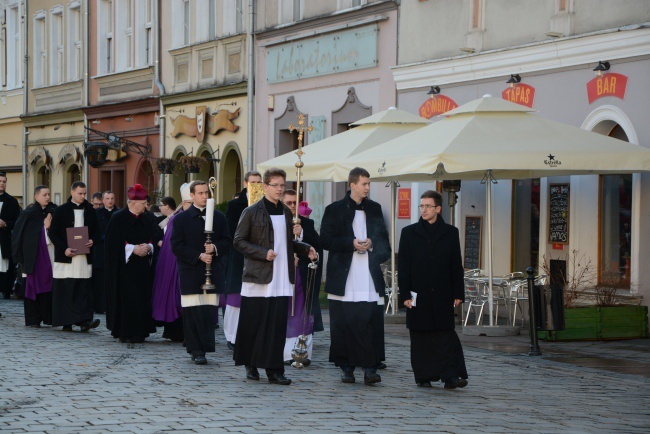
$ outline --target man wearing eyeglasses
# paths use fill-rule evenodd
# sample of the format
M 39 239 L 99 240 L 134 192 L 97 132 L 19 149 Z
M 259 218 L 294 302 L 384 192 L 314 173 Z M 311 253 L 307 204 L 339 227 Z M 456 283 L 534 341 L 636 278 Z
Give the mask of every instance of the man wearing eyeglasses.
M 289 385 L 292 381 L 284 376 L 283 354 L 287 325 L 289 299 L 293 294 L 293 285 L 295 281 L 294 251 L 300 256 L 307 256 L 314 261 L 317 256 L 315 249 L 306 244 L 293 242 L 293 225 L 291 212 L 280 200 L 286 185 L 286 174 L 282 169 L 273 168 L 266 171 L 263 178 L 264 197 L 256 203 L 245 209 L 239 221 L 234 238 L 234 247 L 245 256 L 241 291 L 242 299 L 234 353 L 234 361 L 237 366 L 245 365 L 247 380 L 260 380 L 258 368 L 265 368 L 269 384 Z
M 461 343 L 455 331 L 454 308 L 464 301 L 464 291 L 463 270 L 458 229 L 444 222 L 441 215 L 442 195 L 436 191 L 429 190 L 422 194 L 419 208 L 421 217 L 417 223 L 405 227 L 402 231 L 399 247 L 398 263 L 400 294 L 400 303 L 407 307 L 407 326 L 409 330 L 411 342 L 411 362 L 416 383 L 421 387 L 431 387 L 431 382 L 443 381 L 445 390 L 466 387 L 468 377 Z
M 329 205 L 325 210 L 321 225 L 321 240 L 323 248 L 329 251 L 325 291 L 328 295 L 331 327 L 330 361 L 342 370 L 341 382 L 355 383 L 354 370 L 358 366 L 364 370 L 364 384 L 369 385 L 380 382 L 381 378 L 376 371 L 382 360 L 383 346 L 383 312 L 378 306 L 378 301 L 385 296 L 385 286 L 380 265 L 390 257 L 391 250 L 381 205 L 369 199 L 370 175 L 365 169 L 355 168 L 350 173 L 348 179 L 350 190 L 343 199 Z

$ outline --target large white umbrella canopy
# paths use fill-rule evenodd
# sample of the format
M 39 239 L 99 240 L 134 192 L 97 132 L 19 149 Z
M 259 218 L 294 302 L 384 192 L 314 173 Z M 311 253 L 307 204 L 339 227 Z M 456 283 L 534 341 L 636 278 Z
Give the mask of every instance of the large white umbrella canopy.
M 445 118 L 435 123 L 377 146 L 370 151 L 358 153 L 337 164 L 337 176 L 357 166 L 365 167 L 375 180 L 382 179 L 393 180 L 426 181 L 449 179 L 474 180 L 486 180 L 487 212 L 487 248 L 490 301 L 490 326 L 493 320 L 492 268 L 491 179 L 521 179 L 565 175 L 630 173 L 650 170 L 650 149 L 547 119 L 530 113 L 531 110 L 520 105 L 486 95 L 482 98 L 472 101 L 444 114 Z
M 529 108 L 494 97 L 484 97 L 470 102 L 444 114 L 445 118 L 426 127 L 387 142 L 374 148 L 369 152 L 357 153 L 338 165 L 337 172 L 344 173 L 357 166 L 365 167 L 375 179 L 420 180 L 450 179 L 481 180 L 488 168 L 495 179 L 521 179 L 563 175 L 622 173 L 650 170 L 650 149 L 531 114 Z
M 380 144 L 428 125 L 429 121 L 405 111 L 392 107 L 388 109 L 360 120 L 352 124 L 354 128 L 303 147 L 302 160 L 304 164 L 301 176 L 301 181 L 347 181 L 348 173 L 339 176 L 335 175 L 335 164 L 343 159 L 364 151 L 370 150 Z M 259 172 L 263 172 L 268 169 L 274 167 L 286 170 L 288 180 L 294 180 L 298 177 L 295 165 L 298 159 L 295 150 L 256 165 Z

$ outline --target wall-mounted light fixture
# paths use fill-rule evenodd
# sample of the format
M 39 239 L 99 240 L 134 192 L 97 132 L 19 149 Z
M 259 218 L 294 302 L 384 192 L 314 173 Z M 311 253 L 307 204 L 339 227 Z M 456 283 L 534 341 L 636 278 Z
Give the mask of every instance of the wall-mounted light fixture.
M 125 120 L 127 122 L 132 122 L 133 120 L 133 115 L 130 115 L 126 117 Z
M 430 96 L 430 98 L 434 98 L 434 96 L 439 94 L 441 90 L 439 86 L 431 86 L 429 91 L 426 94 Z
M 593 70 L 594 71 L 596 76 L 601 76 L 604 71 L 608 71 L 610 68 L 610 62 L 606 61 L 599 61 L 598 64 Z
M 60 123 L 58 126 L 57 124 L 54 128 L 55 131 L 60 129 L 61 127 Z
M 97 125 L 101 123 L 101 120 L 97 119 L 95 120 L 94 121 L 93 119 L 92 124 Z
M 506 83 L 509 84 L 510 87 L 514 87 L 514 85 L 521 82 L 521 78 L 519 74 L 511 74 L 510 78 L 508 79 Z

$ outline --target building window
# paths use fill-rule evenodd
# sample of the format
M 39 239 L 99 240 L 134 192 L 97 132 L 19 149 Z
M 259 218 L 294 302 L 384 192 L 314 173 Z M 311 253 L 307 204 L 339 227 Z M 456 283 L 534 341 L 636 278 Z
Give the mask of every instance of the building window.
M 112 0 L 101 0 L 98 17 L 98 53 L 97 57 L 98 65 L 98 72 L 101 74 L 111 74 L 114 70 L 113 41 L 113 4 Z
M 190 4 L 189 0 L 183 0 L 183 45 L 188 46 L 190 43 Z
M 144 49 L 145 53 L 145 61 L 147 65 L 153 65 L 154 61 L 153 44 L 153 34 L 154 12 L 154 0 L 146 0 L 146 10 L 144 27 L 145 35 L 144 37 L 145 41 L 145 45 Z
M 279 6 L 278 10 L 279 14 L 278 20 L 279 24 L 283 24 L 300 21 L 302 18 L 302 13 L 303 9 L 302 0 L 279 0 Z
M 209 39 L 213 38 L 217 36 L 217 0 L 208 0 L 208 37 Z
M 50 85 L 56 85 L 64 82 L 64 59 L 63 14 L 62 7 L 56 7 L 51 11 L 50 27 L 50 54 L 51 61 L 50 66 Z
M 243 21 L 244 17 L 243 4 L 243 0 L 232 0 L 233 1 L 224 4 L 224 9 L 223 36 L 228 35 L 239 34 L 243 32 Z
M 6 32 L 6 83 L 7 89 L 21 88 L 22 84 L 21 72 L 22 72 L 21 44 L 20 23 L 20 16 L 19 3 L 8 7 L 6 11 L 7 15 Z
M 132 0 L 117 0 L 116 16 L 121 18 L 114 23 L 117 27 L 116 38 L 117 49 L 116 53 L 117 71 L 123 71 L 133 68 L 133 41 L 134 37 L 133 32 L 133 4 Z
M 45 85 L 47 81 L 47 72 L 48 68 L 47 59 L 47 42 L 45 21 L 46 17 L 45 11 L 39 11 L 34 16 L 33 44 L 34 62 L 33 82 L 34 87 L 40 87 Z
M 75 81 L 81 79 L 82 49 L 82 45 L 81 41 L 82 37 L 81 15 L 80 10 L 80 2 L 69 6 L 68 25 L 68 41 L 67 62 L 68 66 L 67 77 L 67 81 Z

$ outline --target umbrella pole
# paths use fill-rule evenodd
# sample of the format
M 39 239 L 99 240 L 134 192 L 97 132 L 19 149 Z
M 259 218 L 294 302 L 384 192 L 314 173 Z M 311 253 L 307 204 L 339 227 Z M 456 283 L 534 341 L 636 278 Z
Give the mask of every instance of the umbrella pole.
M 492 256 L 492 209 L 491 186 L 493 179 L 491 172 L 491 170 L 486 170 L 485 174 L 486 192 L 487 216 L 486 220 L 487 228 L 487 245 L 488 279 L 488 291 L 489 313 L 489 320 L 490 326 L 494 326 L 493 309 L 493 279 Z
M 391 268 L 392 272 L 391 277 L 391 303 L 392 315 L 396 314 L 398 300 L 396 284 L 396 277 L 395 244 L 396 222 L 395 212 L 396 210 L 396 193 L 397 181 L 391 181 L 391 252 Z

